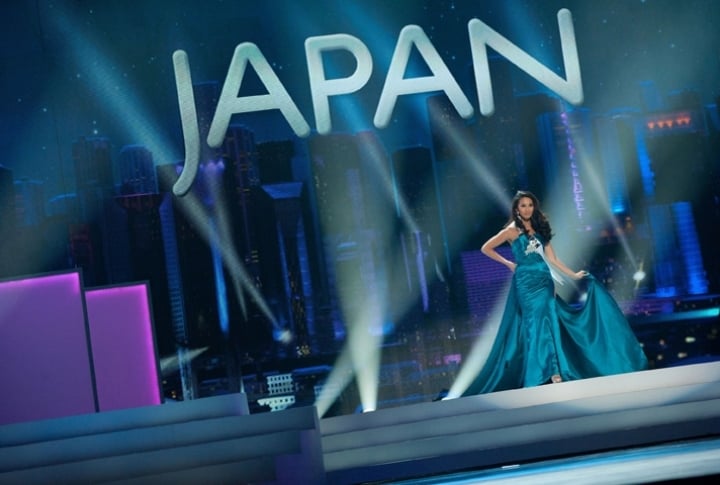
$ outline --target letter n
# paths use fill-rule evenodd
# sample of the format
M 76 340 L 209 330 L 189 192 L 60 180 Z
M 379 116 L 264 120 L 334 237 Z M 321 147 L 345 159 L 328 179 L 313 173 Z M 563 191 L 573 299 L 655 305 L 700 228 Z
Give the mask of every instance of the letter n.
M 487 47 L 491 47 L 501 55 L 535 79 L 569 102 L 575 105 L 581 104 L 583 100 L 583 93 L 578 55 L 571 13 L 568 9 L 560 9 L 557 14 L 563 59 L 567 80 L 563 79 L 481 21 L 473 18 L 468 24 L 470 40 L 480 111 L 483 115 L 488 116 L 494 112 L 494 104 L 487 52 Z

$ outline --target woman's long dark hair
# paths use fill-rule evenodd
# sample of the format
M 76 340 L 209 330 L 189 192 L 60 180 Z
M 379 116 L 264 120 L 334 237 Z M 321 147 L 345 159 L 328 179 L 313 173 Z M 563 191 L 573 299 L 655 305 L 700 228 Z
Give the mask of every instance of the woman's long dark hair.
M 514 222 L 516 226 L 522 230 L 524 226 L 521 218 L 518 213 L 519 200 L 526 197 L 532 200 L 534 208 L 533 214 L 530 220 L 531 227 L 541 236 L 544 243 L 549 243 L 553 236 L 552 230 L 549 222 L 547 218 L 540 208 L 540 204 L 538 198 L 532 193 L 528 191 L 519 191 L 513 196 L 510 214 L 510 218 L 506 226 Z

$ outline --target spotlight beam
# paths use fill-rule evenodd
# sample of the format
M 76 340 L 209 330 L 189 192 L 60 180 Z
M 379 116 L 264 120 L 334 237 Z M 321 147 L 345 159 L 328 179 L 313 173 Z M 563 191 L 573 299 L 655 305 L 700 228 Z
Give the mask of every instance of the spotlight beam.
M 282 330 L 264 298 L 253 284 L 252 280 L 239 258 L 231 241 L 218 238 L 220 245 L 219 249 L 225 264 L 232 277 L 241 283 L 243 289 L 249 293 L 251 297 L 257 304 L 260 310 L 276 330 Z M 204 205 L 194 192 L 190 191 L 185 196 L 176 198 L 179 207 L 194 224 L 202 238 L 208 244 L 212 244 L 214 237 L 211 225 Z M 219 211 L 226 210 L 218 208 Z

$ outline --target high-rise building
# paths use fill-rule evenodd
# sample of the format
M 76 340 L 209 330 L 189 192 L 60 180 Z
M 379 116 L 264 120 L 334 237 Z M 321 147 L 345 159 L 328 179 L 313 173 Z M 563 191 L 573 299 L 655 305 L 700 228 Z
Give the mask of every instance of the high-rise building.
M 206 219 L 202 205 L 196 198 L 197 191 L 194 187 L 192 193 L 181 198 L 173 196 L 172 187 L 179 174 L 179 167 L 174 164 L 157 165 L 157 176 L 161 198 L 159 209 L 159 221 L 163 247 L 172 332 L 178 351 L 179 364 L 184 400 L 199 397 L 197 388 L 198 384 L 192 370 L 192 363 L 182 359 L 190 350 L 219 345 L 221 333 L 218 317 L 218 301 L 216 295 L 216 281 L 211 251 L 208 242 L 203 237 L 203 230 Z M 202 183 L 196 179 L 195 184 Z
M 674 96 L 669 103 L 676 109 L 649 113 L 644 116 L 644 145 L 654 178 L 654 196 L 649 211 L 655 260 L 654 266 L 657 291 L 670 295 L 681 294 L 701 294 L 707 292 L 708 283 L 703 260 L 716 260 L 713 225 L 706 222 L 707 215 L 714 212 L 706 210 L 713 206 L 716 193 L 713 177 L 713 162 L 710 149 L 711 145 L 708 128 L 701 105 L 693 92 L 685 91 Z M 695 221 L 701 221 L 696 227 Z
M 394 268 L 410 275 L 406 281 L 410 297 L 415 302 L 410 307 L 419 308 L 423 314 L 443 315 L 449 310 L 449 294 L 447 290 L 449 268 L 442 216 L 437 195 L 435 170 L 430 150 L 423 147 L 411 147 L 395 151 L 392 156 L 393 175 L 398 196 L 407 210 L 407 214 L 401 214 L 401 224 L 400 231 L 403 268 Z M 400 287 L 393 287 L 393 291 L 401 291 Z M 399 281 L 398 277 L 393 277 L 394 283 Z M 409 218 L 410 222 L 402 218 Z
M 617 113 L 605 116 L 598 116 L 595 120 L 595 128 L 598 138 L 602 140 L 598 145 L 598 151 L 600 166 L 605 183 L 608 205 L 612 213 L 619 216 L 627 215 L 631 213 L 633 206 L 631 202 L 630 188 L 641 181 L 638 175 L 639 169 L 634 139 L 632 135 L 635 116 L 631 113 Z M 640 185 L 638 193 L 643 193 Z
M 315 197 L 320 243 L 324 259 L 320 278 L 327 278 L 327 285 L 331 317 L 336 339 L 341 341 L 345 337 L 348 325 L 357 320 L 370 301 L 377 301 L 375 307 L 378 311 L 366 325 L 381 327 L 385 316 L 385 304 L 378 300 L 382 289 L 377 238 L 379 233 L 374 229 L 380 222 L 376 218 L 390 218 L 393 213 L 369 213 L 373 205 L 373 192 L 368 185 L 369 167 L 363 167 L 364 157 L 371 156 L 366 152 L 362 156 L 358 138 L 347 133 L 312 137 L 309 141 L 309 152 L 313 184 L 310 188 Z
M 566 225 L 565 230 L 579 231 L 589 231 L 606 219 L 602 209 L 606 197 L 604 187 L 598 187 L 602 182 L 597 161 L 594 126 L 588 110 L 576 109 L 557 113 L 546 113 L 539 116 L 538 126 L 542 134 L 540 141 L 543 153 L 544 179 L 543 185 L 549 188 L 551 195 L 544 202 L 544 207 L 552 211 L 556 225 Z
M 72 152 L 75 174 L 76 190 L 80 191 L 92 188 L 96 188 L 105 190 L 113 189 L 114 185 L 113 168 L 111 156 L 111 145 L 110 140 L 106 137 L 95 136 L 97 137 L 80 137 L 77 141 L 73 143 Z
M 221 154 L 221 150 L 216 148 L 211 148 L 206 142 L 209 131 L 218 101 L 220 93 L 220 84 L 216 81 L 208 81 L 193 84 L 193 91 L 196 108 L 200 143 L 200 160 L 201 162 L 217 158 Z
M 257 209 L 257 197 L 260 189 L 257 166 L 257 153 L 252 132 L 239 125 L 231 125 L 222 145 L 219 158 L 203 159 L 190 192 L 178 198 L 171 193 L 182 167 L 173 164 L 157 166 L 162 203 L 158 206 L 170 304 L 170 317 L 176 342 L 183 348 L 210 347 L 227 363 L 229 390 L 238 389 L 240 385 L 238 355 L 252 355 L 257 359 L 264 358 L 273 351 L 273 315 L 269 314 L 263 293 L 258 236 L 258 221 L 262 216 Z M 191 382 L 188 395 L 193 395 L 197 390 Z
M 655 183 L 654 201 L 660 203 L 670 203 L 680 200 L 694 201 L 709 189 L 707 175 L 712 162 L 709 151 L 709 139 L 703 111 L 698 107 L 690 106 L 682 110 L 658 112 L 644 115 L 643 119 L 644 137 Z
M 70 226 L 70 246 L 74 265 L 83 268 L 84 283 L 90 286 L 101 285 L 125 280 L 127 276 L 123 262 L 127 262 L 127 228 L 123 211 L 116 205 L 113 199 L 115 192 L 110 140 L 105 137 L 80 137 L 73 145 L 72 152 L 74 162 L 76 189 L 79 205 L 78 223 Z
M 542 145 L 542 134 L 539 127 L 539 117 L 545 113 L 561 113 L 561 103 L 559 99 L 544 93 L 523 94 L 516 97 L 518 134 L 523 153 L 522 158 L 527 176 L 528 186 L 520 186 L 519 189 L 530 190 L 542 200 L 546 200 L 545 167 L 545 162 Z
M 156 174 L 152 154 L 146 147 L 138 145 L 126 145 L 120 151 L 117 164 L 117 168 L 120 187 L 120 193 L 124 195 L 148 193 L 157 193 L 157 189 Z
M 292 160 L 295 153 L 295 143 L 291 140 L 286 140 L 282 141 L 271 141 L 257 144 L 258 158 L 259 177 L 262 184 L 272 184 L 290 182 L 294 181 L 292 166 Z
M 125 210 L 127 219 L 129 255 L 128 262 L 128 279 L 132 281 L 148 281 L 152 305 L 155 334 L 159 355 L 164 356 L 173 354 L 175 350 L 175 337 L 172 326 L 168 280 L 160 215 L 160 206 L 164 197 L 157 193 L 139 193 L 141 194 L 120 195 L 115 198 L 116 203 Z
M 263 188 L 258 199 L 260 205 L 258 211 L 262 215 L 259 222 L 264 231 L 260 236 L 262 242 L 277 230 L 267 231 L 268 224 L 266 215 L 274 213 L 277 209 L 268 205 L 268 200 L 266 186 L 277 187 L 296 187 L 299 182 L 301 189 L 297 201 L 291 197 L 285 197 L 288 201 L 292 199 L 295 208 L 301 210 L 302 229 L 303 237 L 298 243 L 304 259 L 303 265 L 307 265 L 308 273 L 303 273 L 304 288 L 312 287 L 312 317 L 308 317 L 309 331 L 312 351 L 331 352 L 336 346 L 331 317 L 332 313 L 330 304 L 323 252 L 318 240 L 319 224 L 316 212 L 317 205 L 312 203 L 313 198 L 311 192 L 314 188 L 307 161 L 306 147 L 304 141 L 294 140 L 286 140 L 261 143 L 257 145 L 259 173 Z M 277 254 L 262 255 L 267 244 L 261 242 L 261 266 L 265 268 L 276 264 Z M 268 275 L 267 270 L 263 270 L 263 282 L 267 281 Z M 276 276 L 269 275 L 271 279 Z M 265 288 L 267 294 L 267 282 Z
M 222 183 L 226 208 L 232 222 L 232 231 L 236 246 L 236 250 L 247 269 L 256 279 L 258 274 L 257 268 L 258 262 L 256 228 L 253 220 L 257 211 L 253 208 L 254 195 L 259 189 L 260 183 L 258 165 L 258 154 L 254 138 L 254 133 L 241 125 L 230 125 L 222 146 L 224 173 L 222 177 Z M 223 210 L 218 205 L 216 210 Z
M 7 276 L 13 273 L 13 248 L 14 230 L 16 225 L 15 202 L 15 195 L 13 184 L 13 174 L 11 170 L 0 165 L 0 277 Z
M 436 178 L 448 255 L 453 255 L 464 249 L 469 249 L 477 246 L 477 241 L 486 238 L 501 225 L 505 217 L 505 207 L 498 207 L 498 192 L 509 194 L 518 183 L 521 158 L 515 156 L 512 139 L 516 132 L 511 123 L 512 117 L 504 110 L 505 116 L 494 115 L 489 118 L 480 118 L 469 122 L 461 119 L 445 96 L 428 97 L 428 107 L 435 159 Z
M 45 217 L 45 201 L 44 184 L 40 181 L 25 178 L 14 182 L 15 196 L 16 221 L 18 225 L 25 226 L 32 226 L 37 225 L 43 221 Z
M 67 269 L 70 265 L 68 258 L 68 219 L 63 215 L 48 217 L 45 205 L 44 186 L 42 182 L 24 178 L 14 182 L 14 203 L 15 211 L 14 218 L 8 214 L 8 220 L 3 222 L 14 223 L 14 229 L 11 234 L 4 236 L 0 242 L 2 249 L 0 259 L 6 258 L 0 265 L 12 274 L 36 274 Z M 3 214 L 0 208 L 0 217 L 4 218 Z M 4 188 L 0 187 L 0 193 Z
M 287 182 L 285 183 L 263 185 L 261 194 L 258 198 L 258 206 L 263 215 L 259 229 L 261 240 L 260 260 L 262 269 L 263 293 L 275 315 L 281 323 L 280 328 L 289 330 L 294 337 L 294 344 L 298 356 L 305 356 L 322 351 L 320 344 L 328 339 L 318 338 L 324 329 L 316 327 L 311 256 L 315 255 L 309 249 L 312 243 L 308 237 L 307 226 L 304 218 L 306 201 L 302 182 Z

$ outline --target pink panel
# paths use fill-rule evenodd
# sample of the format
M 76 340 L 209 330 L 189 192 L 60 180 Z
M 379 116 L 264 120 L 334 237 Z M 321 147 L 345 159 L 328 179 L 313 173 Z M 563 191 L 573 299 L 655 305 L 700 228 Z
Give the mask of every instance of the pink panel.
M 124 286 L 89 290 L 85 292 L 99 408 L 102 411 L 160 404 L 161 400 L 155 344 L 148 295 L 147 284 L 135 284 Z
M 72 272 L 0 282 L 0 424 L 29 421 L 95 412 L 96 408 L 81 287 L 79 272 Z

